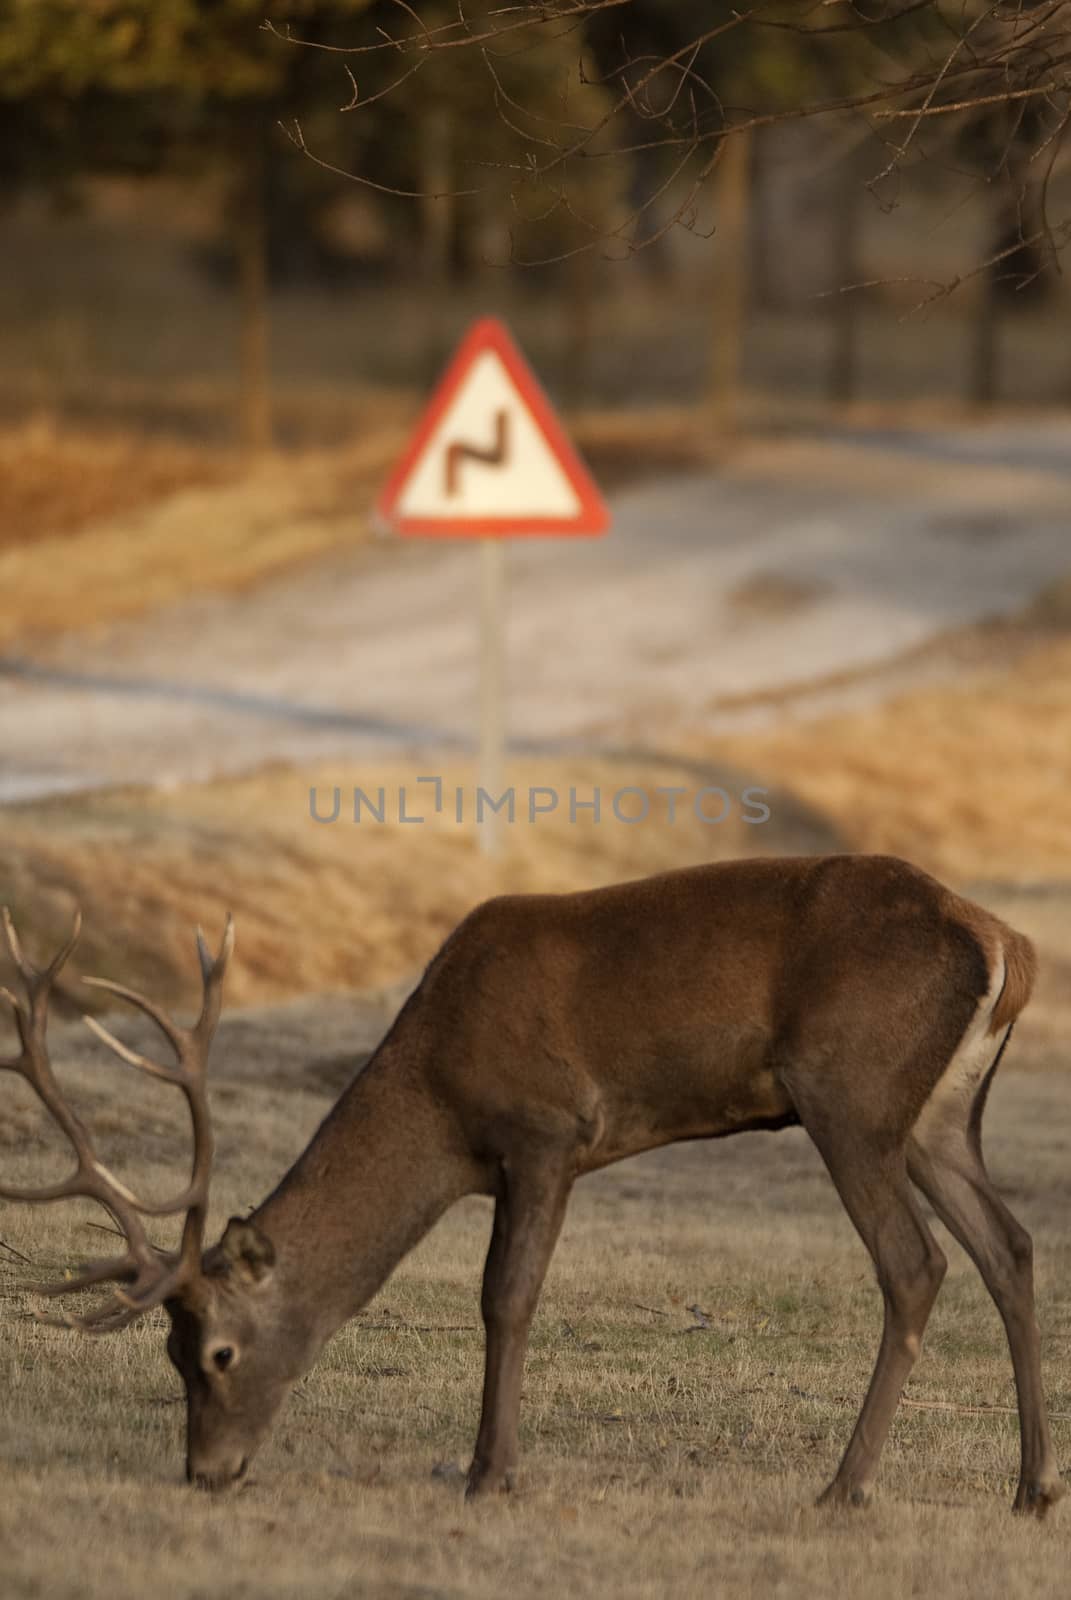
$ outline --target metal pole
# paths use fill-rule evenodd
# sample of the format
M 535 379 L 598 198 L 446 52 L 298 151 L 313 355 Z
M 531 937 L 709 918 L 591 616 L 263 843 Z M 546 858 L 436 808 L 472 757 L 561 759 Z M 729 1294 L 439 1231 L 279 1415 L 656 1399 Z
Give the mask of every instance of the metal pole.
M 504 779 L 505 724 L 505 540 L 486 536 L 481 541 L 481 573 L 480 628 L 481 632 L 479 785 L 496 801 L 501 793 Z M 499 854 L 501 847 L 501 821 L 493 811 L 485 807 L 482 824 L 478 828 L 481 851 L 489 857 Z

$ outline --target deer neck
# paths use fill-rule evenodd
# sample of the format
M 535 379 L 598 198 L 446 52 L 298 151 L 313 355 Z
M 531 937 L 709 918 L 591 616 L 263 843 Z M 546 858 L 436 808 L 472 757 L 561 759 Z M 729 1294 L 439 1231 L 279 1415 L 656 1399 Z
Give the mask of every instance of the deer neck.
M 456 1200 L 481 1187 L 479 1171 L 452 1122 L 427 1085 L 419 1052 L 397 1027 L 342 1096 L 297 1162 L 252 1218 L 276 1247 L 276 1271 L 288 1317 L 304 1325 L 312 1342 L 322 1342 L 369 1301 L 402 1259 Z

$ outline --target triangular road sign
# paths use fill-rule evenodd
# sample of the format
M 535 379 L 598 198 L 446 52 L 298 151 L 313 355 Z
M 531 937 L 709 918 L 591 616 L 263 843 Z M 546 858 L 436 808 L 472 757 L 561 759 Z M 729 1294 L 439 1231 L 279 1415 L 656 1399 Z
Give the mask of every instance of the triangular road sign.
M 378 517 L 399 534 L 450 537 L 603 534 L 610 515 L 596 485 L 570 445 L 546 395 L 502 323 L 490 318 L 475 322 L 456 351 L 404 455 L 377 502 Z

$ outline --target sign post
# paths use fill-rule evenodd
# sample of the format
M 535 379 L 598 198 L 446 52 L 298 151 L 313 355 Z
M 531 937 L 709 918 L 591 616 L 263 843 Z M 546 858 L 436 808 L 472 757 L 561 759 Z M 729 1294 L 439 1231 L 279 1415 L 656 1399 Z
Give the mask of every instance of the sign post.
M 481 675 L 480 702 L 480 786 L 493 801 L 501 795 L 505 774 L 505 539 L 530 536 L 591 537 L 607 531 L 609 512 L 592 478 L 571 447 L 547 397 L 502 323 L 484 318 L 472 326 L 457 349 L 412 438 L 377 502 L 378 519 L 402 537 L 475 538 L 482 542 L 480 593 Z M 499 821 L 493 809 L 485 807 L 480 837 L 483 850 L 493 852 L 499 840 Z
M 505 550 L 502 539 L 484 538 L 481 542 L 481 587 L 480 628 L 481 638 L 479 787 L 496 799 L 501 794 L 504 782 L 505 756 Z M 484 815 L 479 836 L 482 849 L 490 856 L 498 852 L 500 822 L 497 813 L 488 808 Z

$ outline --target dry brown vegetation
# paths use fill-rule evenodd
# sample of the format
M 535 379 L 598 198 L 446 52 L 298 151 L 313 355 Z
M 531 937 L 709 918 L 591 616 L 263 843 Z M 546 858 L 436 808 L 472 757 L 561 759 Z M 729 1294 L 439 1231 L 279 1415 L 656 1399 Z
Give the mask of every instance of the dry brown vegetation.
M 453 822 L 453 791 L 461 785 L 470 812 L 476 777 L 472 763 L 429 756 L 392 768 L 377 761 L 374 788 L 366 771 L 340 763 L 318 770 L 273 769 L 255 775 L 176 789 L 94 793 L 5 810 L 5 851 L 0 866 L 0 900 L 10 903 L 27 935 L 45 945 L 60 938 L 76 901 L 84 908 L 86 930 L 76 963 L 150 988 L 167 999 L 194 999 L 187 987 L 189 929 L 198 921 L 220 926 L 228 908 L 236 914 L 240 934 L 229 986 L 233 1002 L 247 1004 L 333 988 L 364 987 L 402 980 L 426 961 L 458 920 L 477 902 L 494 892 L 568 889 L 605 883 L 711 858 L 777 848 L 769 827 L 747 826 L 735 815 L 720 826 L 705 826 L 684 810 L 672 826 L 652 803 L 650 822 L 630 826 L 613 820 L 609 799 L 619 784 L 639 782 L 635 767 L 591 760 L 518 762 L 507 773 L 520 792 L 517 823 L 505 829 L 503 859 L 492 862 L 480 853 L 474 829 Z M 787 803 L 775 831 L 783 847 L 807 848 L 812 840 L 807 817 Z M 525 798 L 530 783 L 553 786 L 563 798 L 557 814 L 529 823 Z M 372 795 L 384 785 L 387 821 L 353 821 L 353 786 L 364 785 Z M 434 816 L 429 791 L 414 793 L 413 774 L 426 771 L 442 773 L 447 801 L 442 817 Z M 650 766 L 639 775 L 652 793 L 658 783 L 698 788 L 694 773 Z M 569 823 L 569 787 L 584 801 L 599 786 L 607 816 L 596 825 L 584 811 Z M 316 788 L 318 814 L 331 815 L 334 788 L 340 789 L 339 821 L 319 824 L 310 817 L 310 790 Z M 408 813 L 428 816 L 421 825 L 399 823 L 398 788 L 408 784 Z
M 142 436 L 127 430 L 101 430 L 91 433 L 59 428 L 49 417 L 0 432 L 0 548 L 74 536 L 98 521 L 125 514 L 188 489 L 224 483 L 237 474 L 239 464 L 234 456 L 165 438 Z
M 395 984 L 414 975 L 467 910 L 491 893 L 583 888 L 724 856 L 847 848 L 901 853 L 977 897 L 1035 939 L 1043 956 L 1038 998 L 1023 1026 L 1054 1043 L 1071 1029 L 1071 968 L 1067 948 L 1071 860 L 1071 646 L 1065 640 L 1029 651 L 1011 665 L 957 683 L 925 687 L 864 713 L 719 740 L 705 778 L 686 766 L 540 757 L 511 765 L 522 820 L 505 830 L 503 857 L 491 863 L 478 850 L 475 831 L 413 799 L 413 776 L 422 771 L 442 772 L 447 795 L 460 785 L 469 810 L 476 779 L 471 762 L 430 754 L 374 767 L 386 794 L 387 823 L 353 822 L 353 787 L 370 785 L 368 771 L 342 763 L 301 770 L 282 766 L 246 776 L 171 789 L 111 791 L 6 808 L 0 895 L 44 945 L 59 939 L 76 900 L 87 915 L 81 966 L 149 986 L 171 1001 L 192 1001 L 184 943 L 195 921 L 220 924 L 227 909 L 236 911 L 240 931 L 231 994 L 242 1005 L 319 991 Z M 686 805 L 672 826 L 658 801 L 644 824 L 624 826 L 609 815 L 608 798 L 619 785 L 697 787 L 721 781 L 735 795 L 749 782 L 771 784 L 772 821 L 757 828 L 734 818 L 717 827 L 701 825 Z M 563 801 L 556 816 L 524 820 L 527 784 L 555 786 Z M 581 800 L 602 789 L 605 816 L 597 826 L 584 811 L 568 821 L 568 791 L 574 785 Z M 419 826 L 399 824 L 398 789 L 409 784 L 410 807 L 428 818 Z M 319 815 L 329 815 L 339 789 L 339 821 L 316 824 L 309 814 L 314 789 Z
M 416 412 L 416 400 L 404 392 L 367 395 L 362 406 L 350 399 L 352 439 L 337 447 L 255 458 L 121 431 L 99 433 L 61 430 L 45 421 L 0 434 L 0 648 L 35 635 L 134 617 L 196 592 L 238 590 L 289 566 L 370 537 L 367 508 L 404 446 Z M 630 413 L 582 413 L 570 429 L 600 480 L 609 486 L 646 474 L 701 465 L 713 459 L 709 430 L 699 414 L 667 410 Z
M 1020 1600 L 1065 1592 L 1071 1525 L 1061 1506 L 1042 1527 L 1010 1516 L 1018 1447 L 1010 1364 L 998 1318 L 964 1256 L 948 1241 L 951 1269 L 884 1459 L 877 1502 L 868 1513 L 835 1516 L 812 1508 L 853 1423 L 878 1336 L 881 1303 L 868 1262 L 806 1137 L 792 1131 L 670 1149 L 623 1164 L 578 1185 L 534 1329 L 522 1416 L 523 1467 L 518 1493 L 495 1504 L 465 1508 L 460 1473 L 475 1433 L 482 1355 L 477 1286 L 491 1218 L 486 1201 L 463 1202 L 403 1265 L 367 1311 L 341 1332 L 297 1392 L 242 1491 L 212 1500 L 182 1486 L 180 1384 L 164 1358 L 161 1315 L 123 1335 L 91 1341 L 34 1323 L 28 1286 L 106 1243 L 80 1207 L 0 1208 L 0 1388 L 5 1396 L 0 1471 L 0 1562 L 5 1600 L 232 1597 L 577 1595 L 787 1597 L 939 1595 L 974 1600 Z M 358 1044 L 365 1045 L 384 1020 L 356 1001 L 308 1002 L 224 1019 L 214 1067 L 219 1156 L 212 1227 L 262 1197 L 313 1131 Z M 997 1083 L 986 1122 L 993 1173 L 1036 1238 L 1044 1358 L 1058 1454 L 1071 1448 L 1071 1235 L 1062 1087 L 1056 1077 L 1023 1071 Z M 160 1163 L 182 1153 L 181 1116 L 160 1091 L 109 1062 L 77 1023 L 55 1029 L 54 1060 L 101 1137 L 102 1155 L 130 1181 L 161 1187 Z M 6 1082 L 0 1146 L 5 1178 L 38 1182 L 49 1158 L 37 1114 Z
M 1071 873 L 1071 641 L 1063 637 L 1038 646 L 1012 665 L 974 672 L 958 682 L 920 689 L 855 714 L 802 723 L 783 722 L 768 732 L 716 740 L 717 752 L 788 786 L 836 824 L 850 848 L 898 853 L 955 880 L 1006 878 L 1019 881 Z
M 32 519 L 13 524 L 19 498 L 32 504 L 37 481 L 46 471 L 47 452 L 38 460 L 31 449 L 7 493 L 14 506 L 1 506 L 7 535 L 0 550 L 0 646 L 38 634 L 101 624 L 144 613 L 190 593 L 239 589 L 273 572 L 337 546 L 367 537 L 366 506 L 388 463 L 404 442 L 404 430 L 391 424 L 389 413 L 372 436 L 340 451 L 246 460 L 185 446 L 130 443 L 131 436 L 119 435 L 110 453 L 112 474 L 84 469 L 95 457 L 95 440 L 56 434 L 51 455 L 52 487 Z M 11 447 L 16 462 L 21 458 L 17 442 Z

